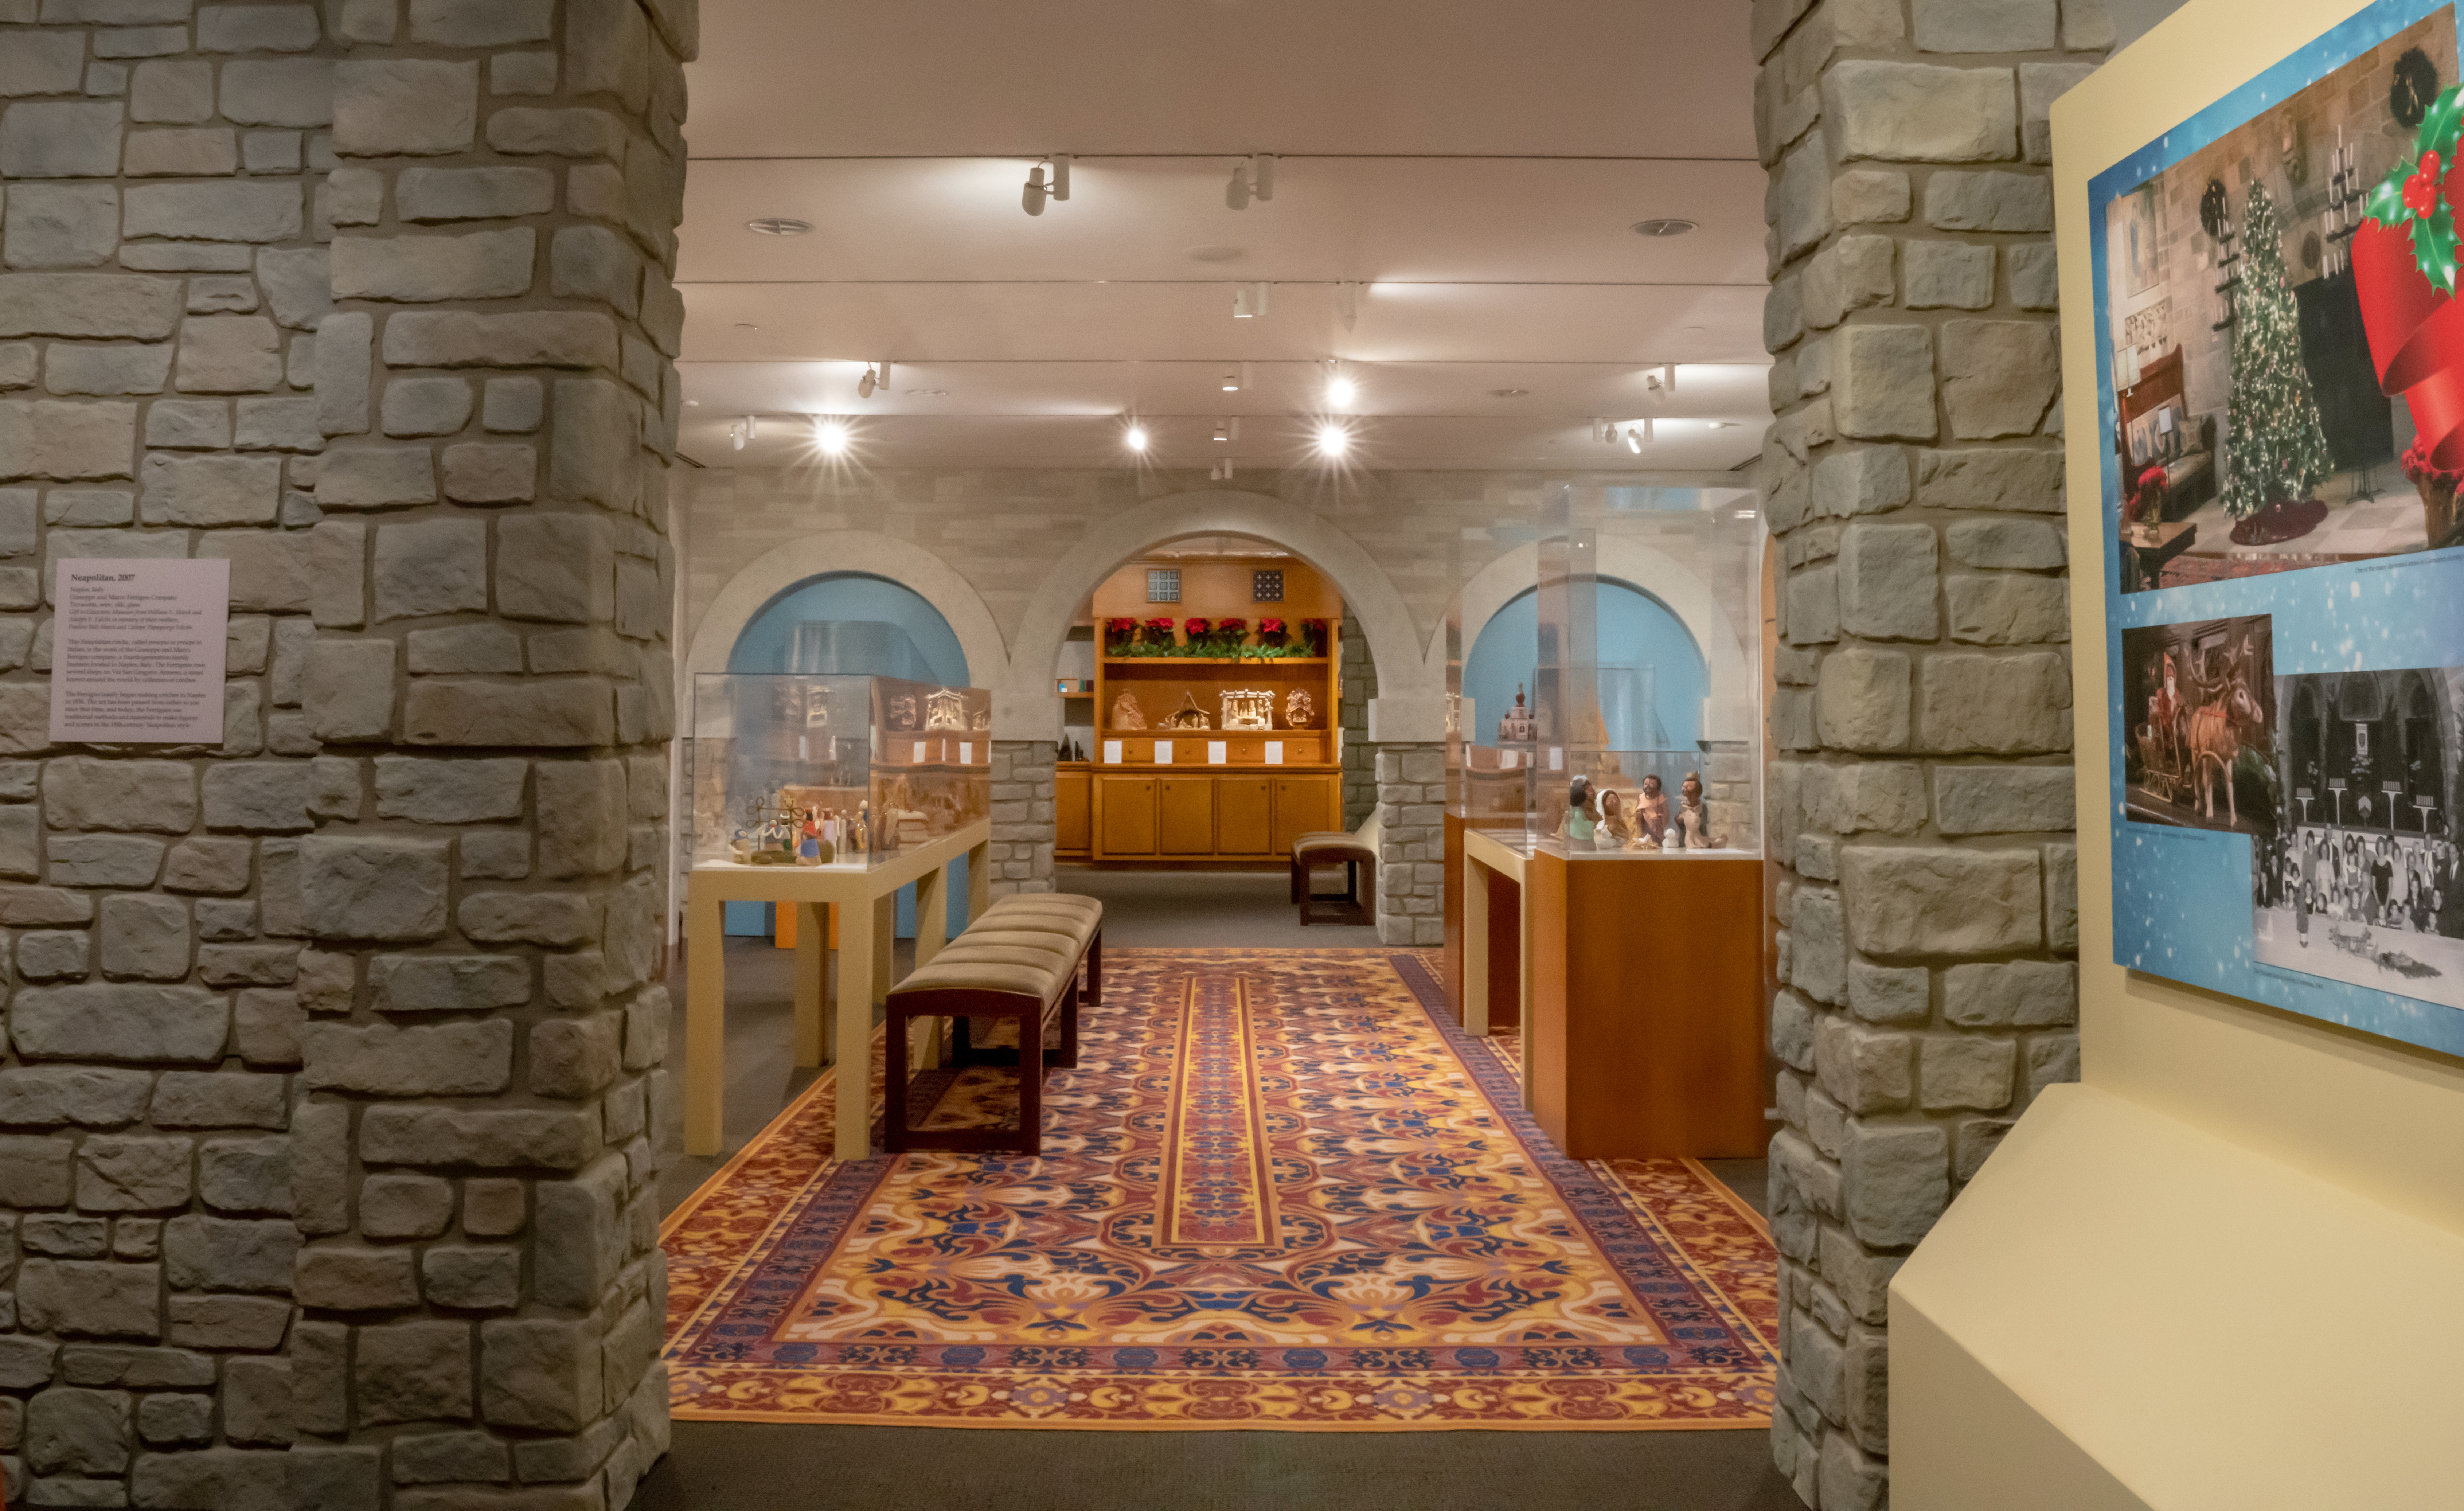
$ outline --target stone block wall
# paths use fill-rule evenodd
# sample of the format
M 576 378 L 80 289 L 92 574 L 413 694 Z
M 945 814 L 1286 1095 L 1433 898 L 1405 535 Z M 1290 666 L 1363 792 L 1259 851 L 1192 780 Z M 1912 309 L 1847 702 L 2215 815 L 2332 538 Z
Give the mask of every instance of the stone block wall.
M 1053 741 L 997 741 L 992 742 L 992 835 L 988 847 L 992 896 L 1053 890 L 1057 746 Z
M 622 1507 L 667 1439 L 653 1128 L 668 1113 L 658 922 L 672 697 L 667 493 L 682 308 L 671 287 L 692 8 L 679 0 L 370 0 L 198 7 L 183 0 L 0 0 L 0 912 L 10 1001 L 0 1084 L 0 1440 L 11 1503 L 198 1508 Z M 227 558 L 232 593 L 223 742 L 217 747 L 53 748 L 47 738 L 51 564 L 88 556 Z
M 1446 795 L 1445 750 L 1443 743 L 1385 742 L 1376 747 L 1377 809 L 1380 820 L 1380 857 L 1377 877 L 1377 924 L 1382 944 L 1435 947 L 1443 944 L 1443 856 L 1442 817 Z
M 1368 740 L 1369 703 L 1378 695 L 1375 668 L 1365 637 L 1354 621 L 1347 616 L 1338 629 L 1340 702 L 1337 720 L 1342 741 L 1342 827 L 1351 831 L 1366 821 L 1378 801 L 1375 748 Z
M 2076 1077 L 2076 917 L 2068 608 L 2047 103 L 2095 66 L 2112 40 L 2101 0 L 1757 0 L 1751 13 L 1773 285 L 1765 309 L 1775 420 L 1760 470 L 1768 521 L 1782 542 L 1777 684 L 1770 723 L 1779 754 L 1765 799 L 1782 929 L 1771 1030 L 1785 1128 L 1771 1145 L 1771 1211 L 1781 1267 L 1783 1357 L 1773 1455 L 1806 1503 L 1829 1511 L 1881 1506 L 1887 1498 L 1886 1286 L 1898 1266 L 2042 1086 Z

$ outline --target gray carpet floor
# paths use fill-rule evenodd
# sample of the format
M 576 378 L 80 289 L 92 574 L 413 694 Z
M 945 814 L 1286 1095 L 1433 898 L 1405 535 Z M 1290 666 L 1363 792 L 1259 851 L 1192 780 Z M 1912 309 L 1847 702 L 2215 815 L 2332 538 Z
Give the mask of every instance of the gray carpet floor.
M 671 1451 L 642 1482 L 630 1511 L 1488 1511 L 1503 1505 L 1525 1511 L 1799 1511 L 1799 1501 L 1771 1465 L 1767 1434 L 1755 1431 L 1568 1433 L 1071 1432 L 677 1422 Z M 1104 900 L 1108 946 L 1368 947 L 1377 943 L 1372 927 L 1298 926 L 1283 872 L 1132 872 L 1062 867 L 1058 887 Z M 740 938 L 728 944 L 728 1094 L 723 1154 L 698 1158 L 669 1150 L 660 1175 L 663 1208 L 673 1209 L 819 1073 L 791 1066 L 793 952 Z M 1760 1211 L 1764 1204 L 1765 1161 L 1711 1161 L 1713 1173 Z M 684 974 L 680 962 L 669 976 L 677 1005 L 671 1045 L 683 1047 Z M 899 971 L 912 956 L 912 944 L 900 944 Z

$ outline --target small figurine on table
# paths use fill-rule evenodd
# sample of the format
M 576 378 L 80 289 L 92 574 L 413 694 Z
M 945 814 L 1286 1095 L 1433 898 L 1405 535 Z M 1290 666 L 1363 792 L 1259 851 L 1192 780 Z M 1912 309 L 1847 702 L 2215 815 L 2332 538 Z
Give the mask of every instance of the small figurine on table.
M 1642 779 L 1641 789 L 1635 802 L 1635 820 L 1639 838 L 1650 842 L 1649 848 L 1657 850 L 1663 841 L 1669 824 L 1669 802 L 1658 775 L 1646 775 Z
M 1682 804 L 1676 818 L 1676 825 L 1682 834 L 1684 847 L 1691 849 L 1714 849 L 1727 847 L 1726 836 L 1712 836 L 1709 828 L 1703 785 L 1697 773 L 1687 773 L 1681 787 Z
M 1561 824 L 1561 834 L 1571 843 L 1588 847 L 1593 843 L 1600 818 L 1600 812 L 1589 777 L 1575 777 L 1570 786 L 1567 807 Z
M 1113 730 L 1130 731 L 1146 730 L 1147 722 L 1140 705 L 1132 690 L 1124 690 L 1117 696 L 1111 710 L 1111 726 Z
M 1601 816 L 1599 827 L 1595 837 L 1595 847 L 1602 851 L 1611 851 L 1624 848 L 1637 835 L 1629 801 L 1615 788 L 1604 788 L 1598 794 L 1598 804 Z

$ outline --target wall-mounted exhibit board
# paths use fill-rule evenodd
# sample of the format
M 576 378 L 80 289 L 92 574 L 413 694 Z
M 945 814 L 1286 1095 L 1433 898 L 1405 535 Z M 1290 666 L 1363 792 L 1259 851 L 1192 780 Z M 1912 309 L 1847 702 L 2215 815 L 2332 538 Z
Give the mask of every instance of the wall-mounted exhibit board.
M 2054 105 L 2078 717 L 2082 1084 L 2041 1096 L 1892 1284 L 1892 1502 L 1903 1508 L 2300 1507 L 2453 1503 L 2452 1403 L 2464 1387 L 2464 897 L 2453 814 L 2463 796 L 2455 694 L 2464 683 L 2464 550 L 2455 546 L 2453 485 L 2464 478 L 2464 329 L 2447 297 L 2464 175 L 2452 170 L 2459 109 L 2456 14 L 2448 4 L 2194 0 Z

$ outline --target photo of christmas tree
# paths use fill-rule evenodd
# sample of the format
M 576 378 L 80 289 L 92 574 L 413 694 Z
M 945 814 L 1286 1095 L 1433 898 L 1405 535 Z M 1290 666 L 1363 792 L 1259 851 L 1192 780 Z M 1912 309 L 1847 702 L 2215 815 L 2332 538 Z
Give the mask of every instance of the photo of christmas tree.
M 2102 233 L 2110 277 L 2099 292 L 2111 350 L 2117 486 L 2104 502 L 2119 541 L 2117 589 L 2124 594 L 2464 545 L 2455 494 L 2464 478 L 2464 318 L 2451 317 L 2464 172 L 2455 170 L 2464 118 L 2454 6 L 2444 6 L 2107 202 Z

